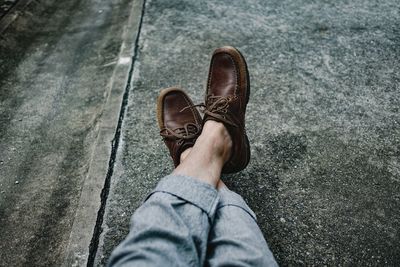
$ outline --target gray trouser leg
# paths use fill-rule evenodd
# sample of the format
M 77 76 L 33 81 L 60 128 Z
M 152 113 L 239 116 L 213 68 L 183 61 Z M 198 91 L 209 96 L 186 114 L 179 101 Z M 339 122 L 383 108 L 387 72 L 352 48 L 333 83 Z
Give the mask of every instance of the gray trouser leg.
M 210 226 L 213 222 L 216 208 L 219 200 L 218 191 L 210 185 L 190 177 L 176 176 L 171 175 L 163 178 L 146 200 L 135 212 L 132 218 L 130 232 L 126 239 L 113 251 L 108 266 L 200 266 L 204 265 L 207 246 L 207 242 Z
M 219 190 L 220 200 L 217 209 L 213 225 L 210 232 L 209 236 L 207 257 L 205 265 L 210 267 L 217 266 L 278 266 L 256 222 L 256 217 L 253 211 L 247 205 L 241 196 L 226 188 Z
M 274 259 L 255 221 L 254 213 L 249 209 L 240 196 L 228 190 L 218 191 L 210 185 L 190 177 L 176 176 L 171 175 L 163 178 L 141 206 L 137 209 L 132 217 L 130 232 L 123 242 L 114 250 L 110 258 L 109 266 L 202 266 L 206 265 L 213 266 L 266 266 L 276 264 Z

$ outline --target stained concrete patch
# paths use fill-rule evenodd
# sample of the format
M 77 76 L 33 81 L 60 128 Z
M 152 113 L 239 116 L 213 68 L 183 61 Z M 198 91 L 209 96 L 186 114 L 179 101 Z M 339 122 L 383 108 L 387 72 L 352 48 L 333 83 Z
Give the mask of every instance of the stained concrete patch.
M 98 131 L 99 122 L 102 117 L 114 68 L 117 63 L 121 44 L 122 29 L 130 13 L 130 1 L 35 1 L 0 37 L 0 226 L 0 250 L 1 266 L 60 266 L 63 261 L 82 187 L 89 168 Z M 106 140 L 106 144 L 111 150 L 111 140 Z M 94 155 L 94 161 L 102 155 Z
M 158 134 L 155 113 L 155 101 L 160 88 L 179 85 L 186 89 L 196 102 L 202 101 L 210 56 L 214 48 L 228 44 L 238 47 L 247 58 L 252 83 L 251 94 L 247 117 L 247 127 L 252 147 L 252 160 L 246 171 L 223 178 L 232 189 L 243 195 L 258 216 L 260 226 L 274 254 L 281 265 L 398 265 L 400 261 L 399 237 L 400 221 L 400 155 L 399 74 L 400 37 L 399 2 L 392 0 L 378 3 L 374 1 L 215 1 L 167 1 L 154 0 L 147 1 L 140 43 L 139 58 L 135 69 L 128 107 L 110 191 L 97 263 L 104 266 L 112 250 L 127 234 L 130 216 L 161 177 L 172 170 L 171 160 Z

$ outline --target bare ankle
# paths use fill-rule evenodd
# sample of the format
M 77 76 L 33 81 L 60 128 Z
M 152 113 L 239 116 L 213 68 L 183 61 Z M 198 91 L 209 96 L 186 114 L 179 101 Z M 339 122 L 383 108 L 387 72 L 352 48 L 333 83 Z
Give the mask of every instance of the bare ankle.
M 211 121 L 207 121 L 204 126 L 201 134 L 192 149 L 184 151 L 181 155 L 181 163 L 173 172 L 173 174 L 181 175 L 185 175 L 197 178 L 216 187 L 220 178 L 221 171 L 225 162 L 229 159 L 231 152 L 232 142 L 228 131 L 222 123 Z
M 222 158 L 224 163 L 228 160 L 231 154 L 232 145 L 232 141 L 229 133 L 225 126 L 222 123 L 209 120 L 204 125 L 202 133 L 199 138 L 200 138 L 212 146 L 214 150 L 215 155 Z
M 188 148 L 181 153 L 180 158 L 180 162 L 183 162 L 189 154 L 192 149 L 192 147 L 190 147 Z

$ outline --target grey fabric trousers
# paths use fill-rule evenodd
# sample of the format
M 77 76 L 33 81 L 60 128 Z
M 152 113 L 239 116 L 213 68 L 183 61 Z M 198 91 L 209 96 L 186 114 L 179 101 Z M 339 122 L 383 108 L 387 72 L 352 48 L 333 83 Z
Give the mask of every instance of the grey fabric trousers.
M 125 239 L 113 252 L 108 266 L 262 266 L 278 266 L 256 222 L 256 216 L 239 195 L 227 189 L 217 190 L 210 185 L 190 177 L 169 175 L 163 178 L 144 202 L 134 213 L 131 220 L 130 233 Z

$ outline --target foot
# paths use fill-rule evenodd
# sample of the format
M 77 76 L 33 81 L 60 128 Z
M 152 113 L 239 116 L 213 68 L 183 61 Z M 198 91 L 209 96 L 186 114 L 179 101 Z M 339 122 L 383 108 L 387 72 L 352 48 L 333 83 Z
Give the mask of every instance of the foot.
M 242 170 L 247 166 L 250 159 L 250 147 L 247 135 L 245 129 L 245 114 L 250 92 L 249 76 L 245 60 L 239 51 L 233 47 L 225 46 L 215 50 L 211 59 L 205 103 L 206 107 L 205 112 L 204 121 L 212 120 L 223 123 L 230 135 L 232 140 L 232 154 L 224 166 L 222 172 L 225 173 L 234 173 Z
M 168 88 L 161 91 L 157 102 L 157 115 L 160 132 L 173 160 L 175 167 L 179 165 L 182 152 L 193 146 L 201 132 L 202 127 L 201 124 L 201 117 L 197 109 L 193 107 L 193 103 L 187 94 L 182 90 L 178 88 Z
M 189 153 L 183 157 L 183 153 L 181 163 L 173 172 L 173 174 L 178 175 L 190 176 L 210 184 L 215 187 L 216 187 L 220 179 L 221 171 L 226 161 L 230 158 L 232 146 L 232 142 L 229 134 L 225 126 L 221 123 L 209 120 L 205 123 L 201 134 Z

